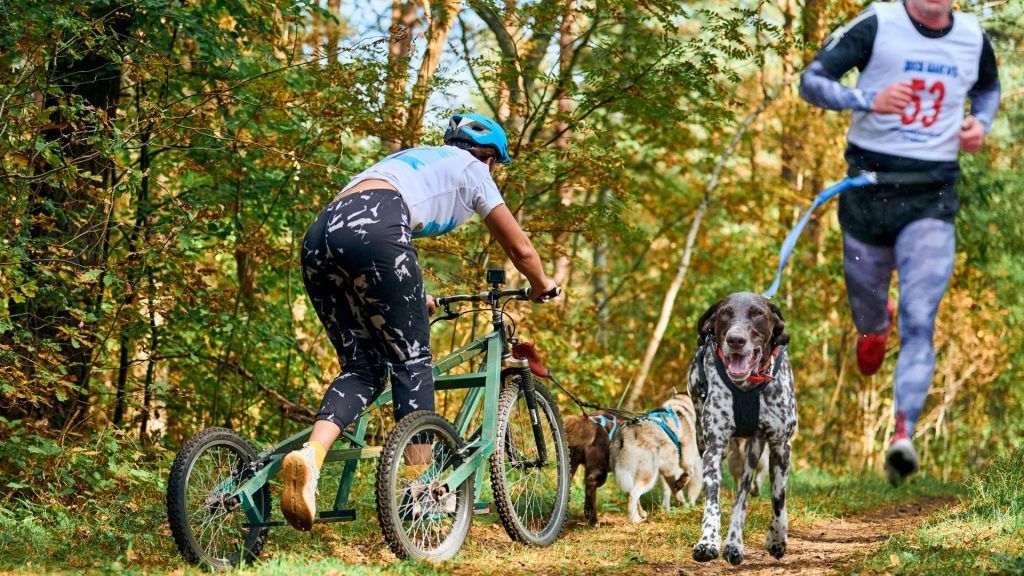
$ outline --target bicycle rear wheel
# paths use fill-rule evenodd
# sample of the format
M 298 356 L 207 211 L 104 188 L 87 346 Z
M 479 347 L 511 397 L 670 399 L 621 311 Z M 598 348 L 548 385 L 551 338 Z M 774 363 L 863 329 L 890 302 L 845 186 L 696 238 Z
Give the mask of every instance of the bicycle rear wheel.
M 538 446 L 531 423 L 521 372 L 508 371 L 498 401 L 498 418 L 496 432 L 496 447 L 490 458 L 490 468 L 492 487 L 500 519 L 510 537 L 515 541 L 535 546 L 548 546 L 557 540 L 564 526 L 569 498 L 569 459 L 563 424 L 557 404 L 545 386 L 531 377 L 534 386 L 546 457 L 545 461 L 540 463 Z
M 472 517 L 474 474 L 470 476 L 452 492 L 447 492 L 440 483 L 445 474 L 462 464 L 464 443 L 453 426 L 438 414 L 427 411 L 416 411 L 404 417 L 387 438 L 377 465 L 376 480 L 376 500 L 378 520 L 390 549 L 400 558 L 436 561 L 448 560 L 456 555 L 464 542 L 469 530 Z
M 208 428 L 193 437 L 182 446 L 172 466 L 168 485 L 166 501 L 169 525 L 176 544 L 186 561 L 215 570 L 226 570 L 256 559 L 265 541 L 268 529 L 250 527 L 244 510 L 237 498 L 227 498 L 231 492 L 251 477 L 250 465 L 256 456 L 256 452 L 245 440 L 229 429 L 221 428 Z M 265 484 L 253 497 L 264 519 L 268 518 L 270 510 L 270 490 Z

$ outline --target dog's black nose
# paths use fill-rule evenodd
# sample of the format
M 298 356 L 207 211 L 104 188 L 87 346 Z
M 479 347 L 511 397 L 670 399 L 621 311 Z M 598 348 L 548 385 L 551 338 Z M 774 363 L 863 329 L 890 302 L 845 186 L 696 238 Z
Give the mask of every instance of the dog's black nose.
M 726 336 L 726 341 L 729 347 L 736 349 L 742 348 L 747 344 L 747 339 L 741 335 L 730 334 Z

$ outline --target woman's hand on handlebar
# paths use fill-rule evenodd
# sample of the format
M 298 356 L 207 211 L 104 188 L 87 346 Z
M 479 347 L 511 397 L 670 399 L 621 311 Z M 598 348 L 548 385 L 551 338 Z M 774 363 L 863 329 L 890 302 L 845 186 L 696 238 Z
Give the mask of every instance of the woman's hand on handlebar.
M 544 303 L 559 296 L 561 290 L 553 280 L 549 278 L 545 278 L 543 284 L 536 286 L 531 285 L 529 295 L 529 299 L 533 302 L 540 303 Z
M 435 313 L 437 309 L 437 305 L 435 299 L 430 295 L 426 295 L 426 304 L 429 317 Z

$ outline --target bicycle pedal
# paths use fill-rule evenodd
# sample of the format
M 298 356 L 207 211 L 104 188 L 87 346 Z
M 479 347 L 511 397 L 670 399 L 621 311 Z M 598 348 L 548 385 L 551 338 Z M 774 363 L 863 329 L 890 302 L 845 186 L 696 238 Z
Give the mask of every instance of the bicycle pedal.
M 342 510 L 334 510 L 324 511 L 320 513 L 315 523 L 322 523 L 345 522 L 354 521 L 356 518 L 356 511 L 353 509 L 344 509 Z
M 474 505 L 474 515 L 480 515 L 489 514 L 491 511 L 491 507 L 490 502 L 476 502 Z

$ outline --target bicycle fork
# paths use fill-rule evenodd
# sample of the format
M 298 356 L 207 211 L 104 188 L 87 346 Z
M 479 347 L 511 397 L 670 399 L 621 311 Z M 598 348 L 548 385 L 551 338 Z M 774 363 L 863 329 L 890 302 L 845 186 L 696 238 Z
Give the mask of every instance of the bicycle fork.
M 526 365 L 518 368 L 519 375 L 523 392 L 527 405 L 534 438 L 537 448 L 537 458 L 531 462 L 522 462 L 522 466 L 540 468 L 546 465 L 547 461 L 546 444 L 544 440 L 543 428 L 540 418 L 535 386 L 530 368 Z

